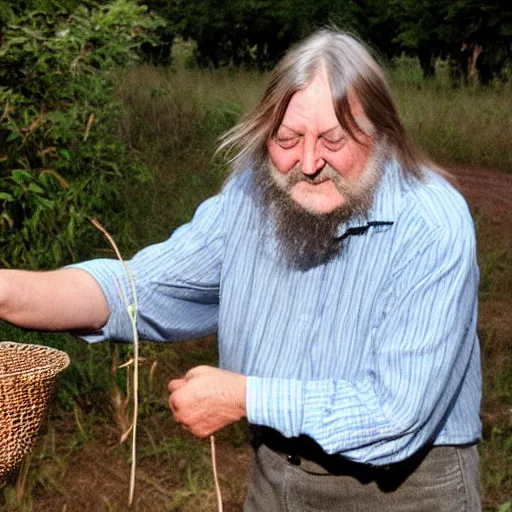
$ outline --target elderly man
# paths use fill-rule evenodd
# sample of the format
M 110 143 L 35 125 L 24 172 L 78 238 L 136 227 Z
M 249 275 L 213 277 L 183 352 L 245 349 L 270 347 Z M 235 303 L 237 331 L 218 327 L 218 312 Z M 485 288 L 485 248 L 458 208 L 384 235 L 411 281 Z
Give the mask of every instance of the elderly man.
M 479 408 L 481 392 L 479 349 L 476 333 L 478 273 L 473 225 L 466 203 L 442 175 L 409 141 L 393 104 L 383 72 L 360 42 L 344 33 L 323 29 L 289 51 L 276 69 L 259 105 L 223 137 L 220 148 L 234 154 L 233 171 L 220 193 L 200 205 L 192 221 L 176 230 L 168 241 L 143 249 L 130 262 L 139 297 L 139 328 L 142 338 L 159 341 L 178 340 L 219 332 L 220 368 L 200 366 L 169 382 L 169 405 L 176 420 L 197 436 L 204 437 L 245 416 L 252 426 L 254 455 L 245 507 L 247 511 L 373 510 L 386 511 L 476 511 L 480 509 L 477 443 L 480 436 Z M 116 287 L 129 288 L 122 266 L 115 260 L 96 260 L 51 273 L 0 272 L 0 317 L 34 329 L 89 329 L 88 341 L 130 338 L 130 324 Z

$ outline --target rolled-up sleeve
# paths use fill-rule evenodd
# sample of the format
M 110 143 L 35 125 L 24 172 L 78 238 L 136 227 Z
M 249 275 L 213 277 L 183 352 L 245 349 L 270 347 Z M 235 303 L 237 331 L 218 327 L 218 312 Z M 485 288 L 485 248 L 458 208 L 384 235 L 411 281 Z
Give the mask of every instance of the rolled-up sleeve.
M 167 241 L 147 247 L 136 254 L 127 264 L 135 283 L 138 305 L 137 327 L 141 338 L 154 341 L 177 341 L 206 335 L 217 331 L 218 319 L 220 277 L 224 248 L 222 196 L 218 195 L 207 200 L 199 206 L 191 222 L 178 228 Z M 99 332 L 81 336 L 89 342 L 106 340 L 132 340 L 131 326 L 125 303 L 134 304 L 128 274 L 120 261 L 108 259 L 97 259 L 71 266 L 88 272 L 97 280 L 106 298 L 110 311 L 109 319 Z

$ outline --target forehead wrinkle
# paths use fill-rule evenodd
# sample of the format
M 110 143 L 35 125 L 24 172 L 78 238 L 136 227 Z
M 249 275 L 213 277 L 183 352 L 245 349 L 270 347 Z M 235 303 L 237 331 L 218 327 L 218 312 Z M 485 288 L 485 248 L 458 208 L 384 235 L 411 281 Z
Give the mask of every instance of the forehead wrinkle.
M 319 134 L 322 138 L 323 137 L 330 134 L 336 130 L 340 129 L 339 130 L 343 133 L 345 133 L 344 131 L 338 123 L 337 125 Z
M 302 135 L 302 132 L 298 131 L 294 129 L 289 126 L 288 127 L 285 123 L 281 123 L 281 124 L 278 128 L 278 130 L 282 128 L 284 128 L 298 135 Z
M 332 132 L 334 132 L 337 130 L 341 131 L 344 135 L 344 131 L 338 123 L 337 125 L 324 131 L 319 134 L 319 137 L 324 137 L 328 135 L 332 135 L 331 131 Z M 282 128 L 284 128 L 292 132 L 296 135 L 303 135 L 302 131 L 298 131 L 288 126 L 284 123 L 283 123 L 279 126 L 278 130 Z
M 341 126 L 337 117 L 331 88 L 326 71 L 325 66 L 322 62 L 317 69 L 313 77 L 309 82 L 306 87 L 295 92 L 290 99 L 280 124 L 277 129 L 282 127 L 293 132 L 301 135 L 307 132 L 313 132 L 318 136 L 323 136 Z
M 337 125 L 322 132 L 317 136 L 321 137 L 325 137 L 329 135 L 333 135 L 336 130 L 338 130 L 343 134 L 345 134 L 345 132 L 338 123 Z M 283 123 L 279 126 L 278 131 L 282 128 L 288 130 L 297 136 L 301 136 L 304 135 L 302 131 L 298 131 L 290 127 Z

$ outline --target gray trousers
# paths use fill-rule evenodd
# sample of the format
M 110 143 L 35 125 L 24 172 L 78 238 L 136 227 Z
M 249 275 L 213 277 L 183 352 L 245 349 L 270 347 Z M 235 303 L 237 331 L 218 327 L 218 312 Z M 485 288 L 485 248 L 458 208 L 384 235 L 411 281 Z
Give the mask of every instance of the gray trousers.
M 481 512 L 479 488 L 479 456 L 475 445 L 462 447 L 450 446 L 434 447 L 411 469 L 390 468 L 366 478 L 363 472 L 349 470 L 347 474 L 333 474 L 320 465 L 304 458 L 294 457 L 274 451 L 264 444 L 255 445 L 244 512 L 300 512 L 329 511 L 366 512 L 370 511 L 389 512 Z

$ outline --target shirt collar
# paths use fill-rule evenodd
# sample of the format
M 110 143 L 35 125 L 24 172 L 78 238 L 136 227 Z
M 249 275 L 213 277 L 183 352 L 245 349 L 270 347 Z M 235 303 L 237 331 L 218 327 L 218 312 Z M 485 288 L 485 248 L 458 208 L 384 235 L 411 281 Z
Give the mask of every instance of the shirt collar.
M 364 216 L 358 216 L 342 224 L 338 227 L 337 234 L 337 238 L 344 238 L 353 232 L 360 233 L 363 228 L 374 227 L 376 231 L 385 231 L 395 222 L 402 198 L 403 184 L 402 172 L 398 164 L 395 159 L 390 159 L 384 166 L 383 173 L 375 192 L 372 205 L 368 213 Z

